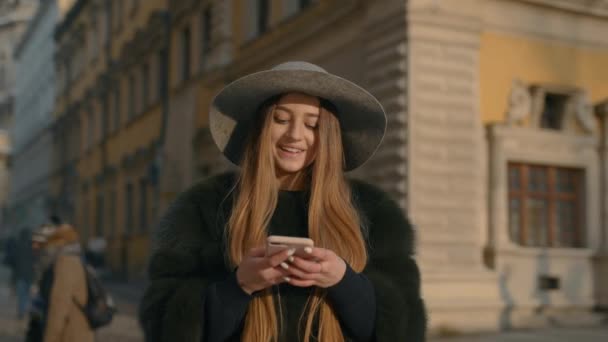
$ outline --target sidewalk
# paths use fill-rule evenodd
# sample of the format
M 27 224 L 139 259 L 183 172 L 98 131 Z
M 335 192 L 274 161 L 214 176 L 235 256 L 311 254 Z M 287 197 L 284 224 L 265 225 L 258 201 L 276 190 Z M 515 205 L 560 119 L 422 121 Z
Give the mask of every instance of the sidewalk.
M 599 326 L 601 327 L 577 328 L 550 328 L 534 330 L 527 330 L 478 335 L 474 335 L 444 338 L 432 338 L 427 342 L 604 342 L 608 341 L 608 326 Z
M 108 284 L 108 288 L 111 292 L 117 304 L 119 310 L 110 325 L 96 331 L 96 340 L 100 342 L 143 342 L 143 336 L 136 317 L 137 305 L 143 289 L 137 287 L 130 284 Z M 11 294 L 7 286 L 8 282 L 8 273 L 5 268 L 0 267 L 0 342 L 22 342 L 24 338 L 26 327 L 26 321 L 20 321 L 16 319 L 16 300 L 15 296 Z

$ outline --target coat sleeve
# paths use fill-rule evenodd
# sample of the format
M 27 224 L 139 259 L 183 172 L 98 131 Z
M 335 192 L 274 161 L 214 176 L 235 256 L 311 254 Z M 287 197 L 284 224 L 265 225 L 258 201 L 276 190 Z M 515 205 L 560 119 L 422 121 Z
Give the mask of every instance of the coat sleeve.
M 387 194 L 370 186 L 365 186 L 360 193 L 360 200 L 366 222 L 369 246 L 369 261 L 364 272 L 373 284 L 376 296 L 376 303 L 375 338 L 376 342 L 401 341 L 421 342 L 425 341 L 426 329 L 426 314 L 420 290 L 420 274 L 419 269 L 414 259 L 414 233 L 412 227 L 404 213 Z
M 148 271 L 149 284 L 140 303 L 139 318 L 147 342 L 167 342 L 171 341 L 200 342 L 204 336 L 206 319 L 204 317 L 205 294 L 209 284 L 220 280 L 228 275 L 225 265 L 222 250 L 221 237 L 215 236 L 213 224 L 217 218 L 219 201 L 211 190 L 195 187 L 181 194 L 171 206 L 161 220 L 155 234 L 155 240 Z
M 74 305 L 72 300 L 74 293 L 75 283 L 74 274 L 71 270 L 80 265 L 74 263 L 70 258 L 60 256 L 57 261 L 54 267 L 54 279 L 51 291 L 47 318 L 44 335 L 44 342 L 62 342 L 71 307 Z

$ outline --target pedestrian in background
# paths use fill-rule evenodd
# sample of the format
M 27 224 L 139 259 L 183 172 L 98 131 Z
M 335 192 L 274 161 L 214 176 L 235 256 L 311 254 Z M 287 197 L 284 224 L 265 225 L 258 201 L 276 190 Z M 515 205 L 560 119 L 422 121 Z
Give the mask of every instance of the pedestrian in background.
M 147 341 L 179 342 L 220 341 L 308 341 L 338 342 L 343 341 L 420 342 L 425 340 L 426 316 L 420 293 L 420 275 L 413 257 L 413 230 L 403 212 L 387 194 L 370 184 L 346 179 L 344 172 L 357 168 L 372 156 L 382 140 L 386 126 L 385 112 L 378 101 L 367 91 L 310 63 L 290 62 L 239 79 L 225 87 L 215 98 L 209 120 L 212 137 L 226 157 L 241 168 L 238 172 L 215 176 L 181 194 L 161 220 L 150 262 L 150 284 L 141 303 L 140 316 Z M 311 238 L 316 245 L 297 254 L 291 248 L 268 254 L 264 247 L 269 234 Z
M 30 293 L 32 284 L 34 277 L 34 255 L 32 243 L 32 234 L 30 228 L 24 228 L 19 231 L 16 247 L 14 275 L 16 283 L 17 305 L 17 315 L 19 320 L 24 319 L 29 309 L 30 301 Z
M 3 263 L 9 270 L 9 285 L 8 283 L 10 289 L 13 294 L 16 292 L 15 266 L 16 260 L 17 240 L 14 236 L 10 235 L 7 239 L 4 246 L 4 252 Z
M 94 332 L 90 327 L 86 317 L 79 306 L 84 306 L 87 301 L 87 286 L 85 272 L 82 259 L 82 252 L 78 234 L 71 225 L 63 224 L 49 236 L 45 247 L 51 253 L 53 261 L 43 274 L 39 285 L 40 297 L 45 304 L 43 313 L 44 327 L 44 342 L 94 342 Z

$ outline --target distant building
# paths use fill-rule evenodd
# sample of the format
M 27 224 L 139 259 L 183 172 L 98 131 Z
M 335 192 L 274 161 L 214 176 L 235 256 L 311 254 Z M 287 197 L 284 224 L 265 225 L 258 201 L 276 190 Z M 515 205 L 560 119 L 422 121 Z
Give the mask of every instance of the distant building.
M 7 208 L 7 214 L 15 224 L 34 227 L 46 222 L 52 213 L 50 193 L 50 180 L 52 149 L 52 128 L 56 85 L 54 60 L 56 49 L 53 36 L 56 25 L 69 7 L 71 0 L 47 0 L 42 1 L 21 39 L 17 45 L 13 54 L 16 66 L 14 113 L 12 135 L 11 183 Z
M 9 178 L 7 162 L 12 151 L 10 129 L 11 129 L 14 112 L 14 97 L 15 67 L 13 57 L 13 51 L 18 43 L 21 36 L 26 29 L 28 21 L 32 16 L 37 6 L 39 1 L 35 0 L 8 0 L 0 2 L 0 209 L 5 207 L 9 189 Z M 6 230 L 10 228 L 8 223 L 2 217 L 7 211 L 3 209 L 0 215 L 0 235 L 7 234 Z

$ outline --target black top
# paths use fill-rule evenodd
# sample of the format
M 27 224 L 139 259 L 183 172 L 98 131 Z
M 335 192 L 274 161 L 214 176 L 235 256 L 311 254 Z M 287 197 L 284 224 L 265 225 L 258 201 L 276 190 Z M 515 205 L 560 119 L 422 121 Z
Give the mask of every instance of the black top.
M 368 341 L 372 338 L 376 308 L 374 290 L 372 284 L 365 275 L 355 273 L 347 264 L 347 270 L 343 278 L 339 283 L 328 289 L 328 299 L 336 313 L 347 338 L 353 341 Z M 247 307 L 252 297 L 243 291 L 237 283 L 235 274 L 233 273 L 224 280 L 210 284 L 206 292 L 206 298 L 204 307 L 203 324 L 208 327 L 204 341 L 224 341 L 232 336 L 237 337 L 242 329 Z M 307 193 L 303 191 L 280 191 L 277 207 L 271 220 L 269 229 L 270 235 L 278 235 L 304 237 L 308 237 L 307 212 Z M 303 335 L 304 327 L 298 325 L 300 317 L 305 308 L 306 302 L 313 289 L 292 286 L 287 282 L 273 287 L 274 292 L 280 294 L 281 302 L 281 311 L 284 315 L 283 320 L 286 324 L 282 330 L 281 341 L 298 341 L 298 337 Z
M 209 179 L 180 194 L 159 223 L 149 264 L 149 283 L 140 305 L 139 316 L 146 340 L 150 342 L 162 341 L 199 342 L 229 336 L 228 341 L 238 341 L 246 308 L 250 298 L 236 283 L 234 273 L 225 254 L 225 223 L 229 217 L 232 204 L 230 192 L 234 184 L 234 174 L 224 174 Z M 342 326 L 344 335 L 354 340 L 367 339 L 371 331 L 372 340 L 379 342 L 400 341 L 421 342 L 425 340 L 426 318 L 423 302 L 420 296 L 420 275 L 413 257 L 413 230 L 402 210 L 385 193 L 370 185 L 357 181 L 351 181 L 353 200 L 362 220 L 369 258 L 362 275 L 349 269 L 342 281 L 328 291 L 328 297 Z M 269 233 L 296 236 L 307 236 L 306 192 L 281 192 L 276 210 L 269 227 Z M 283 341 L 295 341 L 301 309 L 310 290 L 283 284 L 273 288 L 280 292 L 284 310 Z

